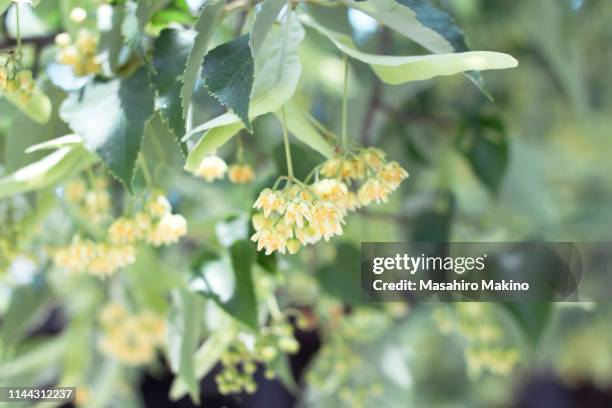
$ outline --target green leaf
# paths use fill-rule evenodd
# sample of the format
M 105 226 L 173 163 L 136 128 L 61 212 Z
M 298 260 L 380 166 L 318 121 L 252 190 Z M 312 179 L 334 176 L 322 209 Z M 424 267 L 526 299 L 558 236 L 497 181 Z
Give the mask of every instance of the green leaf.
M 505 174 L 509 159 L 509 149 L 508 142 L 503 123 L 499 120 L 495 118 L 482 117 L 475 119 L 474 123 L 464 125 L 462 130 L 460 139 L 461 147 L 475 174 L 492 193 L 497 192 Z
M 139 0 L 137 3 L 136 15 L 138 22 L 139 30 L 143 31 L 147 24 L 151 19 L 155 13 L 167 6 L 173 0 Z
M 37 87 L 36 86 L 32 92 L 31 96 L 27 102 L 21 100 L 16 93 L 11 94 L 0 92 L 0 96 L 5 98 L 31 119 L 36 122 L 42 124 L 48 122 L 52 111 L 52 105 L 50 100 L 46 94 L 42 90 Z
M 63 104 L 61 108 L 61 116 L 70 126 L 72 130 L 83 138 L 87 149 L 98 154 L 113 176 L 120 180 L 131 193 L 137 157 L 140 151 L 145 127 L 153 113 L 154 92 L 150 84 L 146 69 L 142 67 L 128 78 L 114 80 L 107 82 L 90 82 L 81 92 L 72 94 Z
M 312 124 L 295 102 L 289 102 L 284 107 L 288 129 L 296 138 L 321 154 L 327 158 L 334 156 L 334 151 L 333 147 Z M 276 114 L 282 121 L 282 114 L 278 112 Z
M 230 248 L 230 255 L 235 281 L 234 295 L 226 304 L 224 308 L 233 316 L 250 327 L 255 330 L 258 328 L 258 310 L 252 273 L 252 268 L 255 258 L 255 253 L 253 243 L 247 240 L 235 241 Z
M 66 146 L 59 149 L 36 162 L 28 165 L 0 179 L 0 199 L 2 199 L 16 194 L 28 192 L 53 186 L 77 174 L 95 162 L 95 158 L 91 155 L 81 146 Z
M 185 66 L 194 42 L 195 33 L 191 31 L 174 29 L 164 29 L 154 43 L 153 64 L 155 68 L 154 83 L 158 93 L 157 104 L 164 119 L 174 134 L 184 153 L 186 153 L 186 146 L 179 141 L 185 133 L 185 121 L 180 94 L 182 87 L 182 79 Z
M 168 354 L 170 363 L 172 370 L 185 384 L 194 403 L 199 404 L 199 383 L 196 375 L 194 363 L 194 357 L 199 341 L 204 306 L 201 298 L 195 294 L 184 289 L 180 289 L 173 293 L 173 298 L 174 308 L 170 318 L 168 334 Z
M 249 112 L 249 116 L 252 120 L 261 115 L 278 110 L 294 95 L 301 72 L 301 66 L 297 49 L 304 36 L 303 28 L 292 11 L 280 26 L 274 25 L 266 38 L 265 46 L 260 51 L 255 61 L 255 76 Z M 198 126 L 186 134 L 185 139 L 203 131 L 217 127 L 236 123 L 241 120 L 233 112 L 228 112 Z
M 290 147 L 293 160 L 293 166 L 294 174 L 298 179 L 303 180 L 309 175 L 313 168 L 320 164 L 324 161 L 324 158 L 317 152 L 307 148 L 301 144 L 293 143 L 290 142 Z M 285 153 L 284 145 L 282 142 L 274 147 L 273 153 L 273 157 L 277 170 L 279 174 L 288 174 L 287 163 Z
M 3 347 L 9 346 L 20 340 L 37 314 L 36 313 L 46 302 L 49 299 L 48 288 L 45 282 L 40 279 L 36 279 L 33 283 L 17 287 L 12 290 L 11 300 L 6 311 L 3 315 L 3 322 L 0 331 L 0 339 Z
M 193 287 L 204 296 L 211 299 L 234 318 L 254 330 L 258 328 L 258 310 L 252 273 L 252 269 L 255 258 L 255 252 L 253 244 L 247 240 L 238 240 L 233 243 L 229 250 L 229 260 L 225 258 L 206 262 L 202 265 L 196 265 L 196 269 L 200 269 L 199 276 L 195 277 Z M 228 268 L 232 270 L 232 276 L 227 275 Z
M 264 41 L 282 9 L 286 4 L 288 0 L 268 0 L 263 3 L 260 10 L 256 15 L 251 32 L 250 41 L 250 45 L 252 52 L 252 54 L 255 58 L 264 44 Z
M 203 158 L 212 153 L 228 141 L 243 128 L 242 122 L 222 126 L 213 128 L 207 131 L 188 154 L 185 166 L 185 170 L 193 172 L 196 171 Z
M 221 323 L 212 333 L 198 350 L 193 357 L 195 370 L 195 378 L 200 379 L 211 371 L 227 348 L 235 339 L 238 332 L 238 327 L 230 317 L 226 315 L 220 317 L 223 319 Z M 182 378 L 177 377 L 172 384 L 169 397 L 173 400 L 177 400 L 183 397 L 188 390 L 187 385 Z
M 520 328 L 532 347 L 536 345 L 542 336 L 547 327 L 552 311 L 552 304 L 548 302 L 511 303 L 504 302 L 499 305 L 509 313 Z
M 192 49 L 185 66 L 181 91 L 181 98 L 183 109 L 183 117 L 187 118 L 189 106 L 191 102 L 192 93 L 196 83 L 197 77 L 199 71 L 204 57 L 206 53 L 215 28 L 222 14 L 224 2 L 219 0 L 212 0 L 206 2 L 194 26 L 196 35 Z
M 361 281 L 359 276 L 360 264 L 360 251 L 352 244 L 342 242 L 336 246 L 337 254 L 335 260 L 331 263 L 320 268 L 317 272 L 317 277 L 324 291 L 350 305 L 355 305 L 363 303 L 361 292 Z
M 472 70 L 502 69 L 515 67 L 519 64 L 512 56 L 502 53 L 481 51 L 415 56 L 393 56 L 369 54 L 358 50 L 349 36 L 335 32 L 321 25 L 309 16 L 301 15 L 302 22 L 315 29 L 332 41 L 336 47 L 349 56 L 369 64 L 380 79 L 387 83 L 396 85 L 411 81 L 431 79 L 437 76 L 451 75 Z
M 249 36 L 248 34 L 220 45 L 212 50 L 206 55 L 202 67 L 202 77 L 209 93 L 218 99 L 220 103 L 233 111 L 242 121 L 248 130 L 252 130 L 249 118 L 249 105 L 251 92 L 253 88 L 254 74 L 254 62 L 249 45 Z

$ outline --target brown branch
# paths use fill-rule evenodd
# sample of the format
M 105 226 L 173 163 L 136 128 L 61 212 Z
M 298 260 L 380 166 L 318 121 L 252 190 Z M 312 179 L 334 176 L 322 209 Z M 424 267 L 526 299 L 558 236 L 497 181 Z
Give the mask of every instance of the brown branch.
M 52 35 L 38 36 L 32 37 L 22 38 L 22 45 L 33 45 L 37 50 L 41 50 L 44 47 L 48 45 L 53 44 L 56 34 L 50 34 Z M 0 41 L 0 49 L 5 49 L 12 48 L 16 47 L 17 43 L 16 39 L 8 37 L 7 36 L 4 40 Z

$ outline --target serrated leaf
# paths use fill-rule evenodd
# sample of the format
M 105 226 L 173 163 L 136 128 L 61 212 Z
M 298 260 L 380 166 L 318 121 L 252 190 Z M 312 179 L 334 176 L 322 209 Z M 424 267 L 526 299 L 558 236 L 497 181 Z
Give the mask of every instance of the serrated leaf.
M 203 62 L 201 75 L 210 94 L 217 98 L 221 104 L 227 107 L 240 118 L 248 130 L 252 130 L 249 118 L 249 107 L 251 92 L 253 88 L 254 74 L 254 62 L 249 45 L 249 36 L 248 34 L 220 45 L 209 52 Z
M 121 181 L 128 190 L 132 192 L 132 182 L 146 124 L 153 115 L 154 91 L 150 85 L 146 68 L 142 67 L 127 79 L 118 79 L 107 82 L 92 82 L 85 86 L 81 92 L 72 94 L 63 104 L 61 108 L 61 116 L 69 125 L 74 132 L 81 136 L 87 149 L 97 154 L 114 177 Z
M 201 298 L 195 294 L 184 289 L 180 289 L 173 293 L 173 300 L 174 308 L 169 321 L 170 327 L 168 331 L 168 351 L 169 359 L 172 370 L 185 384 L 194 403 L 199 404 L 199 383 L 196 377 L 194 362 L 194 355 L 198 345 L 202 321 L 203 309 L 203 303 Z
M 162 116 L 174 134 L 181 146 L 181 150 L 186 154 L 186 146 L 179 141 L 185 133 L 185 122 L 180 94 L 182 87 L 182 78 L 186 63 L 194 43 L 195 33 L 191 31 L 174 29 L 164 29 L 154 43 L 153 64 L 155 68 L 154 83 L 158 93 L 157 104 Z
M 108 26 L 104 25 L 99 26 L 100 31 L 99 52 L 108 55 L 107 60 L 111 71 L 115 72 L 120 64 L 119 59 L 123 45 L 123 34 L 122 30 L 126 15 L 126 5 L 123 4 L 108 5 L 108 12 L 110 12 L 109 20 L 110 24 Z
M 284 108 L 288 129 L 296 138 L 321 154 L 327 158 L 333 157 L 334 153 L 333 148 L 321 134 L 312 124 L 297 105 L 295 102 L 288 102 Z M 278 112 L 276 114 L 282 121 L 282 113 Z
M 250 46 L 252 51 L 252 55 L 256 57 L 260 49 L 264 43 L 264 41 L 282 9 L 286 4 L 288 0 L 266 0 L 263 4 L 260 10 L 256 15 L 251 32 L 250 41 Z
M 336 47 L 349 56 L 369 64 L 380 79 L 387 83 L 395 85 L 417 80 L 425 80 L 439 76 L 452 75 L 472 70 L 503 69 L 516 67 L 518 63 L 512 56 L 503 53 L 482 51 L 414 56 L 393 56 L 370 54 L 359 51 L 349 36 L 335 32 L 331 29 L 324 27 L 307 15 L 301 15 L 302 22 L 315 29 L 328 38 Z
M 213 128 L 207 131 L 189 153 L 186 160 L 185 170 L 193 172 L 196 171 L 203 158 L 212 153 L 228 141 L 243 128 L 243 124 L 241 122 Z
M 181 91 L 181 98 L 183 109 L 183 117 L 187 118 L 189 106 L 191 102 L 192 93 L 195 86 L 198 74 L 217 23 L 222 14 L 224 2 L 219 0 L 212 0 L 206 2 L 194 26 L 196 33 L 194 44 L 185 66 Z
M 304 36 L 303 28 L 293 12 L 287 14 L 287 19 L 279 26 L 273 26 L 266 38 L 266 46 L 261 49 L 255 62 L 255 77 L 249 113 L 251 119 L 270 112 L 274 112 L 281 108 L 294 94 L 301 72 L 301 67 L 297 51 L 298 46 Z M 237 123 L 241 120 L 233 112 L 227 112 L 196 127 L 186 134 L 185 139 L 197 133 L 217 127 Z
M 95 158 L 91 155 L 81 146 L 66 146 L 59 149 L 41 159 L 18 170 L 0 179 L 0 200 L 13 195 L 37 190 L 53 186 L 69 178 L 83 170 L 95 162 Z

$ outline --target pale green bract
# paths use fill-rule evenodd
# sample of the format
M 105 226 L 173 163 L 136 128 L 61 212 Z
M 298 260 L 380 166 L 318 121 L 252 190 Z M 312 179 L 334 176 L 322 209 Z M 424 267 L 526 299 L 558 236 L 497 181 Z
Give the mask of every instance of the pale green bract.
M 358 50 L 349 36 L 335 32 L 331 29 L 324 27 L 307 14 L 301 14 L 300 18 L 303 23 L 318 31 L 329 39 L 336 47 L 349 56 L 369 64 L 380 79 L 387 83 L 395 85 L 417 80 L 425 80 L 439 76 L 452 75 L 473 70 L 503 69 L 517 67 L 518 61 L 508 54 L 484 51 L 476 51 L 457 53 L 438 54 L 417 56 L 389 56 L 364 53 Z
M 28 101 L 24 103 L 16 94 L 12 94 L 0 92 L 0 96 L 5 98 L 31 119 L 36 122 L 42 124 L 46 123 L 50 118 L 52 110 L 52 105 L 50 100 L 44 92 L 37 87 L 35 87 L 32 92 Z
M 394 0 L 370 0 L 366 1 L 342 0 L 345 5 L 363 12 L 374 18 L 381 23 L 391 28 L 401 34 L 413 40 L 434 53 L 449 53 L 455 51 L 450 43 L 438 33 L 422 24 L 417 18 L 416 13 Z

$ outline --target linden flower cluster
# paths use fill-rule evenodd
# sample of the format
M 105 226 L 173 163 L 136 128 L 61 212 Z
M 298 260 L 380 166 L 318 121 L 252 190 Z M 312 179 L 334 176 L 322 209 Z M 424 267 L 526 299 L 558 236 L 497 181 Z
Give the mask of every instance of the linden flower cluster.
M 103 330 L 103 334 L 99 344 L 101 350 L 108 355 L 127 365 L 140 365 L 148 363 L 154 359 L 156 348 L 160 347 L 165 343 L 166 331 L 166 324 L 164 319 L 151 311 L 145 311 L 135 314 L 130 313 L 123 305 L 116 303 L 109 303 L 100 311 L 99 320 Z
M 72 66 L 74 75 L 79 77 L 94 74 L 98 74 L 101 70 L 100 58 L 96 54 L 98 46 L 98 38 L 86 28 L 81 28 L 74 39 L 67 33 L 60 33 L 55 38 L 55 43 L 60 49 L 57 58 L 58 63 Z M 70 15 L 71 19 L 77 23 L 81 23 L 86 19 L 87 15 L 86 11 L 80 8 L 76 8 L 72 10 Z
M 32 76 L 32 72 L 28 70 L 22 70 L 12 69 L 8 66 L 0 66 L 0 91 L 16 95 L 21 103 L 26 104 L 31 100 L 33 91 L 35 87 L 35 82 Z
M 229 181 L 236 184 L 243 184 L 253 181 L 255 174 L 253 168 L 248 164 L 234 164 L 228 167 L 225 161 L 217 155 L 208 155 L 203 159 L 194 173 L 195 175 L 204 179 L 208 182 L 223 179 L 227 173 Z
M 170 203 L 163 195 L 156 194 L 145 203 L 143 211 L 139 211 L 132 217 L 121 217 L 113 221 L 106 230 L 106 240 L 99 242 L 89 239 L 83 239 L 77 234 L 68 246 L 54 249 L 51 254 L 55 264 L 66 269 L 71 272 L 86 272 L 102 278 L 112 275 L 119 270 L 135 262 L 137 253 L 135 245 L 142 242 L 157 247 L 175 243 L 187 233 L 187 224 L 185 218 L 178 214 L 172 214 Z M 110 194 L 101 188 L 106 186 L 105 181 L 95 180 L 95 191 L 88 191 L 84 181 L 77 179 L 67 184 L 64 189 L 64 196 L 71 202 L 80 206 L 86 218 L 97 225 L 110 217 Z
M 133 246 L 122 245 L 118 246 L 109 244 L 104 242 L 96 242 L 88 239 L 84 239 L 76 234 L 68 246 L 61 248 L 55 250 L 52 255 L 54 263 L 58 266 L 75 273 L 86 271 L 93 275 L 101 277 L 106 277 L 113 274 L 118 270 L 131 264 L 135 261 L 136 252 Z
M 276 376 L 272 367 L 281 353 L 295 354 L 299 349 L 299 344 L 294 337 L 291 325 L 284 321 L 274 323 L 269 327 L 264 328 L 258 337 L 244 336 L 230 346 L 220 359 L 223 369 L 215 378 L 220 394 L 236 393 L 244 391 L 250 394 L 256 392 L 257 388 L 253 376 L 257 370 L 257 363 L 265 365 L 264 377 L 271 379 Z
M 111 224 L 108 230 L 108 237 L 110 241 L 115 244 L 134 244 L 141 241 L 156 247 L 176 243 L 183 236 L 187 234 L 187 224 L 185 218 L 178 214 L 172 214 L 170 204 L 163 195 L 155 195 L 145 206 L 145 211 L 138 212 L 134 217 L 123 217 L 116 220 Z
M 259 251 L 265 250 L 266 255 L 276 252 L 295 254 L 303 246 L 315 243 L 322 239 L 328 241 L 332 237 L 343 233 L 344 219 L 348 213 L 374 202 L 388 202 L 388 197 L 409 174 L 396 162 L 386 162 L 382 151 L 368 147 L 352 157 L 331 159 L 321 165 L 319 173 L 326 177 L 309 185 L 299 182 L 295 184 L 289 183 L 281 190 L 267 188 L 262 191 L 252 207 L 260 211 L 251 218 L 256 233 L 250 239 L 256 243 Z M 356 187 L 357 183 L 362 183 L 354 192 L 351 187 Z

